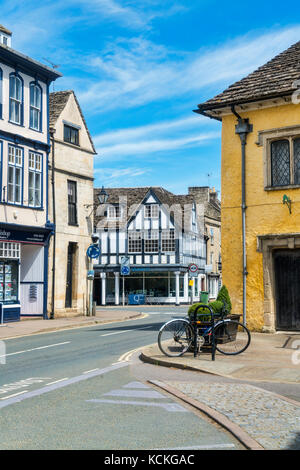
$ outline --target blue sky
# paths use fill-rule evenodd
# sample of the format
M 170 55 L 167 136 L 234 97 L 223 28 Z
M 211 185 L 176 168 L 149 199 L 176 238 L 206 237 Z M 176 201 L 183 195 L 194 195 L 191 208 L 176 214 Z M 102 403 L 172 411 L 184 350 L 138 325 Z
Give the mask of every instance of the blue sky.
M 300 39 L 300 23 L 298 2 L 287 3 L 275 1 L 237 3 L 233 1 L 222 2 L 213 0 L 66 0 L 62 1 L 0 0 L 1 14 L 0 23 L 13 30 L 13 47 L 45 63 L 45 58 L 58 66 L 64 77 L 55 82 L 55 90 L 73 89 L 79 99 L 98 153 L 95 159 L 95 186 L 162 186 L 177 194 L 186 194 L 188 186 L 209 185 L 220 189 L 221 124 L 215 121 L 207 119 L 192 112 L 198 104 L 218 93 Z

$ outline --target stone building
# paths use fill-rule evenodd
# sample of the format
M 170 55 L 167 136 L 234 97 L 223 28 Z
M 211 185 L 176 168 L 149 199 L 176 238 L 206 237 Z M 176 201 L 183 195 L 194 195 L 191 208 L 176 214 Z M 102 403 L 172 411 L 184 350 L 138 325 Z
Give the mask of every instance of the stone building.
M 277 330 L 300 330 L 300 126 L 299 118 L 300 108 L 299 92 L 300 66 L 300 41 L 240 81 L 236 82 L 222 93 L 198 106 L 197 112 L 222 122 L 222 272 L 224 284 L 228 287 L 235 313 L 241 313 L 245 322 L 253 329 L 273 332 Z
M 217 193 L 214 188 L 204 187 L 190 187 L 188 190 L 189 194 L 195 198 L 196 203 L 203 205 L 203 215 L 204 233 L 206 244 L 206 265 L 205 269 L 206 275 L 206 288 L 204 284 L 202 290 L 208 289 L 209 297 L 212 300 L 216 298 L 222 284 L 221 246 L 221 204 Z
M 50 245 L 49 260 L 49 275 L 48 308 L 51 317 L 81 314 L 86 313 L 87 303 L 87 270 L 86 251 L 91 242 L 91 237 L 93 222 L 93 158 L 96 152 L 78 101 L 73 90 L 50 93 L 50 123 L 51 149 L 49 169 L 49 218 L 56 226 L 55 235 Z M 51 289 L 54 284 L 56 289 Z

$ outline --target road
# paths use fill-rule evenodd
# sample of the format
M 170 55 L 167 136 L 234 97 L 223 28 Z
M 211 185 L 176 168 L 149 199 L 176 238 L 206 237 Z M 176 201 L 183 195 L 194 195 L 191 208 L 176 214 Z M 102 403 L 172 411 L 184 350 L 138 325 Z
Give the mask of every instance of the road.
M 1 449 L 117 449 L 121 450 L 158 449 L 240 449 L 241 445 L 229 434 L 204 417 L 194 412 L 185 405 L 149 385 L 146 380 L 160 378 L 162 373 L 161 368 L 141 363 L 135 354 L 129 361 L 127 353 L 156 341 L 158 328 L 173 315 L 166 312 L 152 312 L 144 319 L 17 338 L 6 341 L 6 365 L 0 365 L 0 409 Z

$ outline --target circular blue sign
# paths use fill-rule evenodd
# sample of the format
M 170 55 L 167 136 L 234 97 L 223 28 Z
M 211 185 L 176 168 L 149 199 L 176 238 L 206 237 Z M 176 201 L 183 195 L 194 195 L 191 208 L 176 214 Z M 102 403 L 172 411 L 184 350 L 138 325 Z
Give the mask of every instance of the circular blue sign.
M 98 246 L 94 245 L 90 245 L 87 250 L 87 256 L 93 259 L 96 258 L 98 258 L 100 255 L 100 250 Z
M 130 268 L 127 266 L 122 266 L 121 269 L 121 275 L 129 275 L 130 273 Z

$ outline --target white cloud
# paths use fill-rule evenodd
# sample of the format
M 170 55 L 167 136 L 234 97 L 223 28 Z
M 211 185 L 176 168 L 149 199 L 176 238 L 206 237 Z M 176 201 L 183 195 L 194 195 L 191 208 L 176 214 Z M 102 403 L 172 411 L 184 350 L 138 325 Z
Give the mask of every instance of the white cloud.
M 99 185 L 103 185 L 107 187 L 121 186 L 128 185 L 136 182 L 136 178 L 149 174 L 151 170 L 147 168 L 135 168 L 137 167 L 118 168 L 103 167 L 101 168 L 97 168 L 94 170 L 95 180 L 95 186 Z
M 149 153 L 154 154 L 156 153 L 193 147 L 210 140 L 220 138 L 220 132 L 210 132 L 201 134 L 200 131 L 198 134 L 185 136 L 181 138 L 174 138 L 174 136 L 169 138 L 144 140 L 115 143 L 111 143 L 111 145 L 103 146 L 97 149 L 98 154 L 102 161 L 106 159 L 113 160 L 111 159 L 117 160 L 131 155 L 137 158 L 142 155 Z
M 128 108 L 145 105 L 152 102 L 181 97 L 191 93 L 199 92 L 199 101 L 201 101 L 201 90 L 208 86 L 220 87 L 219 91 L 233 81 L 241 78 L 255 69 L 299 39 L 300 33 L 300 25 L 282 30 L 277 30 L 254 37 L 245 36 L 229 42 L 218 47 L 198 50 L 192 54 L 187 52 L 176 52 L 143 38 L 121 39 L 116 40 L 108 46 L 96 57 L 90 57 L 86 63 L 95 77 L 92 81 L 89 77 L 82 81 L 79 92 L 80 100 L 87 106 L 91 112 L 104 112 L 116 108 Z

